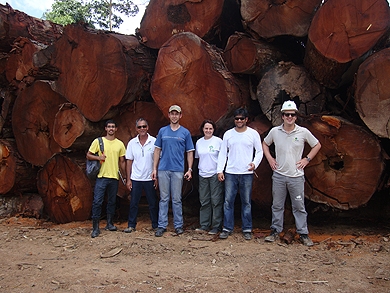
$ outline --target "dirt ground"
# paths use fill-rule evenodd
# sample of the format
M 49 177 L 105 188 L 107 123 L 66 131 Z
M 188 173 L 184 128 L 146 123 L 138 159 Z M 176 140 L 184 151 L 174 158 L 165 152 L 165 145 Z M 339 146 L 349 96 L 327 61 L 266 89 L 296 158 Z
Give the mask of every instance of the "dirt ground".
M 141 208 L 136 232 L 128 234 L 121 232 L 127 226 L 126 221 L 116 221 L 119 232 L 104 231 L 105 219 L 100 222 L 102 233 L 98 238 L 91 239 L 91 221 L 79 222 L 57 225 L 49 221 L 15 217 L 0 220 L 0 292 L 390 292 L 390 229 L 387 225 L 363 221 L 348 221 L 331 222 L 327 220 L 309 226 L 315 246 L 307 248 L 295 240 L 290 245 L 282 241 L 275 243 L 265 243 L 264 238 L 269 232 L 269 219 L 254 217 L 253 240 L 245 241 L 242 236 L 238 216 L 234 234 L 224 241 L 206 234 L 195 233 L 198 217 L 185 217 L 185 233 L 177 237 L 171 223 L 163 237 L 155 238 L 146 210 Z M 286 229 L 294 226 L 287 223 Z

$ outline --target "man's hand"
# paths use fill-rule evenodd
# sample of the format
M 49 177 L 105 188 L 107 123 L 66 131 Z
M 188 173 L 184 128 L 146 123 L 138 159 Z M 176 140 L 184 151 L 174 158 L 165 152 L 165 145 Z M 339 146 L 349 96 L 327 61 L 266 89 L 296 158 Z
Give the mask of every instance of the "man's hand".
M 221 182 L 223 182 L 225 179 L 223 171 L 222 173 L 218 173 L 218 180 Z
M 132 189 L 132 180 L 130 179 L 126 182 L 126 186 L 129 191 L 133 190 Z

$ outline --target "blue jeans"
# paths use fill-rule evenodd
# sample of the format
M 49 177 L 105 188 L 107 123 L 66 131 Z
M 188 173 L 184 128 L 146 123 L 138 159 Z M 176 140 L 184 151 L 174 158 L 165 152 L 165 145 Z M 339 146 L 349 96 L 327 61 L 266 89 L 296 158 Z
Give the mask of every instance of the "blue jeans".
M 117 179 L 107 178 L 97 178 L 94 189 L 94 197 L 92 207 L 92 219 L 99 220 L 101 216 L 101 211 L 102 205 L 104 198 L 106 192 L 107 194 L 107 215 L 114 215 L 116 207 L 116 198 L 118 190 L 118 185 L 119 181 Z
M 129 209 L 128 222 L 128 227 L 132 227 L 135 228 L 137 223 L 138 207 L 140 199 L 142 195 L 142 190 L 144 190 L 148 202 L 149 208 L 150 217 L 152 224 L 152 228 L 157 228 L 158 224 L 158 210 L 157 197 L 153 181 L 140 181 L 132 180 L 132 185 L 130 205 Z
M 232 232 L 234 228 L 234 206 L 236 195 L 239 190 L 241 201 L 241 208 L 242 230 L 244 232 L 251 232 L 252 230 L 251 200 L 252 187 L 253 179 L 253 174 L 233 174 L 225 173 L 225 190 L 224 213 L 224 217 L 223 230 L 230 232 Z
M 172 204 L 173 218 L 174 228 L 183 228 L 182 202 L 181 198 L 183 179 L 184 172 L 158 171 L 158 175 L 160 195 L 159 210 L 158 227 L 166 229 L 168 225 L 168 214 L 170 196 L 172 199 Z

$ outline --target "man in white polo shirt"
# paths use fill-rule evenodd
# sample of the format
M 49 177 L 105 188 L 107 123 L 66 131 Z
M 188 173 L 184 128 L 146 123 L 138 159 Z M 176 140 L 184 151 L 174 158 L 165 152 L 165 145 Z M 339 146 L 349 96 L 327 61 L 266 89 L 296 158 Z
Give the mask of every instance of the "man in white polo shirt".
M 300 235 L 300 241 L 307 246 L 312 246 L 314 242 L 308 237 L 307 214 L 304 203 L 304 169 L 320 150 L 321 145 L 317 138 L 314 137 L 309 130 L 296 124 L 298 110 L 296 104 L 292 101 L 286 101 L 282 106 L 282 114 L 283 124 L 279 126 L 272 128 L 269 133 L 264 139 L 263 144 L 263 151 L 273 171 L 272 182 L 272 193 L 273 197 L 272 212 L 271 234 L 265 238 L 265 242 L 272 242 L 279 239 L 279 234 L 283 229 L 284 208 L 287 192 L 289 192 L 292 205 L 292 209 L 295 220 L 297 231 Z M 305 142 L 309 144 L 311 148 L 310 152 L 302 159 Z M 273 142 L 275 146 L 276 159 L 272 157 L 269 147 Z

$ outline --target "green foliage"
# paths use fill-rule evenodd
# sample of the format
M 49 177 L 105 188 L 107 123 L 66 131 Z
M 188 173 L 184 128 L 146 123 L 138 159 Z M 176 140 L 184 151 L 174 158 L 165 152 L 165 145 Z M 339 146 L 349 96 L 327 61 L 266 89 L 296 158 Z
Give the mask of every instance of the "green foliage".
M 121 15 L 130 16 L 134 16 L 139 12 L 139 8 L 130 0 L 90 0 L 89 2 L 85 2 L 77 0 L 56 0 L 52 5 L 52 9 L 45 12 L 43 17 L 46 19 L 62 25 L 80 22 L 81 21 L 90 25 L 93 27 L 97 26 L 97 27 L 110 30 L 110 31 L 114 28 L 119 28 L 123 21 Z

